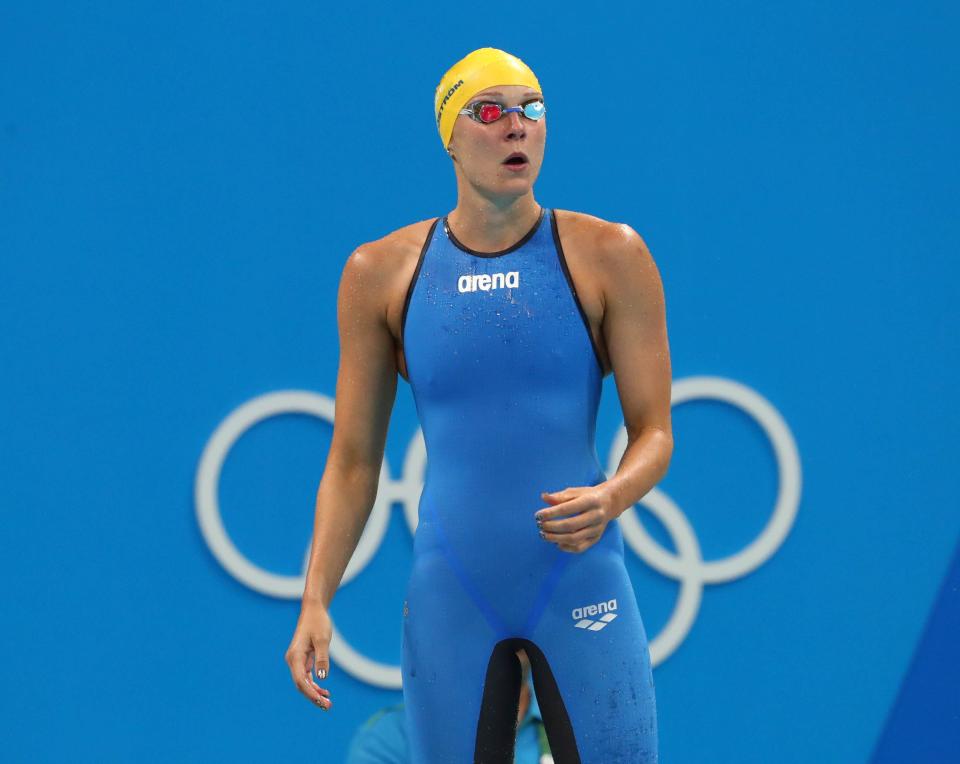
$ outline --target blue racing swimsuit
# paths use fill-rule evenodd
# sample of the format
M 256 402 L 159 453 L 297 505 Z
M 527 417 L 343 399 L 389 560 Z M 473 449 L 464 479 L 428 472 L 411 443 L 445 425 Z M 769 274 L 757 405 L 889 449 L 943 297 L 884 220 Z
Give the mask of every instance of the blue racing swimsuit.
M 637 764 L 657 761 L 657 729 L 654 686 L 644 625 L 624 563 L 624 546 L 619 522 L 610 522 L 598 542 L 581 553 L 567 552 L 540 537 L 533 513 L 548 505 L 539 494 L 605 481 L 595 447 L 595 426 L 603 375 L 598 353 L 564 256 L 553 210 L 542 208 L 536 225 L 515 245 L 495 253 L 474 252 L 456 239 L 444 218 L 432 223 L 406 295 L 401 325 L 402 348 L 427 451 L 427 464 L 402 622 L 402 676 L 412 761 L 416 764 L 512 763 L 521 671 L 515 650 L 525 649 L 555 764 Z

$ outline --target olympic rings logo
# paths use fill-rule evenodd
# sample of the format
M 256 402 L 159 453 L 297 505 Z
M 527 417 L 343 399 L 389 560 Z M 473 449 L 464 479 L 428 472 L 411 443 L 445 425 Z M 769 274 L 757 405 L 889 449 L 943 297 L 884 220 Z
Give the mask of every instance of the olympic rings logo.
M 632 506 L 619 519 L 626 544 L 654 570 L 680 583 L 679 598 L 665 627 L 649 643 L 652 666 L 658 665 L 677 649 L 691 629 L 700 606 L 704 585 L 729 582 L 755 571 L 779 549 L 792 528 L 799 506 L 801 478 L 799 455 L 794 438 L 782 417 L 766 399 L 742 384 L 724 378 L 700 376 L 673 382 L 671 405 L 702 399 L 718 400 L 740 408 L 758 423 L 769 439 L 779 469 L 778 489 L 772 513 L 761 533 L 741 551 L 722 559 L 704 561 L 696 534 L 680 508 L 656 486 L 638 503 L 655 515 L 671 536 L 678 554 L 665 550 L 646 531 Z M 273 597 L 301 600 L 306 576 L 283 576 L 260 568 L 245 557 L 232 542 L 223 523 L 218 502 L 218 486 L 222 467 L 232 446 L 255 424 L 277 415 L 295 413 L 310 415 L 334 424 L 334 399 L 309 391 L 280 391 L 259 396 L 238 407 L 217 427 L 204 448 L 196 473 L 194 491 L 198 523 L 207 546 L 226 571 L 251 589 Z M 377 552 L 386 532 L 392 503 L 401 503 L 410 533 L 416 532 L 418 506 L 426 464 L 426 448 L 420 429 L 407 447 L 400 480 L 391 479 L 385 462 L 381 469 L 378 492 L 368 522 L 342 578 L 341 586 L 359 575 Z M 353 676 L 372 685 L 393 689 L 401 689 L 401 667 L 375 661 L 355 650 L 335 627 L 330 644 L 330 657 Z M 621 425 L 608 454 L 606 475 L 614 474 L 628 443 L 626 429 Z M 303 565 L 305 571 L 310 551 L 308 546 Z

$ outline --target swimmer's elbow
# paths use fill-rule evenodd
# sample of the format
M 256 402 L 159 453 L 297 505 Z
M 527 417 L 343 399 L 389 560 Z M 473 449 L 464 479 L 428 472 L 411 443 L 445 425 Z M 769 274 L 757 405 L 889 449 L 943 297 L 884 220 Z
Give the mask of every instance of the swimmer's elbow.
M 650 433 L 651 443 L 651 447 L 655 454 L 655 461 L 659 466 L 658 475 L 659 473 L 658 482 L 667 474 L 672 459 L 674 444 L 672 432 L 669 426 L 665 427 L 657 425 L 649 425 L 643 428 L 645 432 Z
M 662 436 L 659 438 L 660 444 L 660 461 L 661 467 L 659 480 L 662 480 L 668 472 L 672 459 L 674 444 L 672 432 L 670 429 L 658 429 Z

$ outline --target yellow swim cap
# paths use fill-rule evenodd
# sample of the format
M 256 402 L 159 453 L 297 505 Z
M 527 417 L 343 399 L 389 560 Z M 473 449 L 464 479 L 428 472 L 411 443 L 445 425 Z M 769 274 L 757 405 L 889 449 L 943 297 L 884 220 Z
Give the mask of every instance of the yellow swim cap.
M 542 93 L 539 83 L 531 69 L 520 59 L 500 49 L 485 47 L 473 51 L 456 63 L 445 73 L 435 91 L 435 114 L 438 128 L 444 147 L 448 146 L 456 119 L 461 108 L 478 92 L 497 85 L 525 85 Z

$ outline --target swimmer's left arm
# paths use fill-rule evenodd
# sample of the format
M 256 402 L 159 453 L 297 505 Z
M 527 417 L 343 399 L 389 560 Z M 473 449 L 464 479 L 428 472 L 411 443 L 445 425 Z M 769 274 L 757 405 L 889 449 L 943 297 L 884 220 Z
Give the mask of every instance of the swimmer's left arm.
M 601 485 L 611 498 L 611 508 L 615 518 L 637 502 L 665 476 L 672 454 L 671 395 L 672 373 L 666 319 L 665 296 L 659 271 L 642 237 L 629 226 L 621 224 L 615 227 L 616 237 L 603 260 L 605 306 L 603 328 L 628 437 L 628 444 L 615 474 Z
M 615 474 L 597 486 L 575 486 L 541 496 L 553 506 L 536 513 L 542 536 L 566 551 L 580 552 L 597 542 L 607 524 L 641 499 L 667 472 L 673 449 L 671 418 L 671 369 L 664 292 L 659 271 L 642 237 L 626 224 L 610 224 L 596 250 L 595 264 L 603 295 L 604 310 L 602 328 L 624 417 L 628 443 Z

